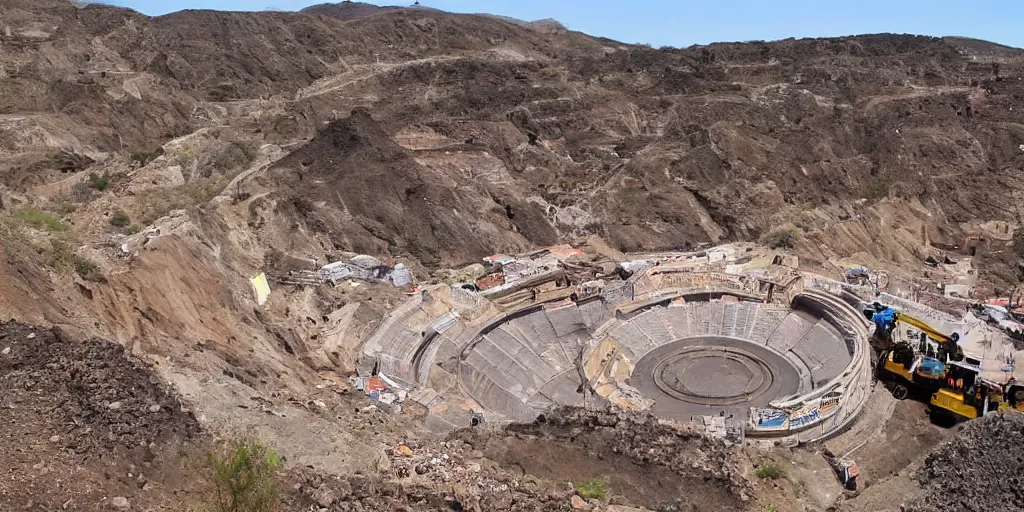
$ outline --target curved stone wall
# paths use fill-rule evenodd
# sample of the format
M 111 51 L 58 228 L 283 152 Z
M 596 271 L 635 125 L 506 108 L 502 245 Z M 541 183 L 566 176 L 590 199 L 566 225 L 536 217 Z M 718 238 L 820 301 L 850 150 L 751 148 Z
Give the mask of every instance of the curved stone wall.
M 856 418 L 863 406 L 870 389 L 871 377 L 867 325 L 860 313 L 840 299 L 821 291 L 807 289 L 797 299 L 805 302 L 806 306 L 819 308 L 823 320 L 829 322 L 835 330 L 841 334 L 850 355 L 850 362 L 839 374 L 805 394 L 773 402 L 767 408 L 751 408 L 747 433 L 754 436 L 794 436 L 798 441 L 807 442 L 821 439 L 844 427 Z

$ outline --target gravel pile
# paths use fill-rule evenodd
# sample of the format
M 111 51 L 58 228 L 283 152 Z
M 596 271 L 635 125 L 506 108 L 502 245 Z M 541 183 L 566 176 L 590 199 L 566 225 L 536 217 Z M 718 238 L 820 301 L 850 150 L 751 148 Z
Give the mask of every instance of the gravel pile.
M 199 432 L 199 425 L 191 413 L 184 412 L 176 395 L 160 382 L 144 364 L 127 354 L 122 346 L 102 340 L 76 342 L 68 340 L 56 329 L 44 329 L 14 322 L 0 323 L 0 424 L 5 424 L 12 439 L 49 432 L 59 436 L 64 447 L 80 455 L 97 449 L 132 448 L 163 440 L 192 437 Z
M 954 439 L 940 446 L 927 456 L 924 465 L 918 474 L 918 480 L 925 492 L 922 502 L 913 506 L 912 511 L 958 512 L 973 511 L 995 512 L 1024 510 L 1024 428 L 1024 415 L 1016 412 L 1001 412 L 967 423 Z

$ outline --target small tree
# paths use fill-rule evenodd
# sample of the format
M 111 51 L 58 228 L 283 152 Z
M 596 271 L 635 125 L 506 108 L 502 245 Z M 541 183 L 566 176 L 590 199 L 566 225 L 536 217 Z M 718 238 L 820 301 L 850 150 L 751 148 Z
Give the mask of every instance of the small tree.
M 213 512 L 275 512 L 281 509 L 278 499 L 278 486 L 275 475 L 279 465 L 278 455 L 264 443 L 256 440 L 247 439 L 233 441 L 221 450 L 208 453 L 205 460 L 205 478 L 213 489 L 212 495 L 206 505 L 206 510 Z

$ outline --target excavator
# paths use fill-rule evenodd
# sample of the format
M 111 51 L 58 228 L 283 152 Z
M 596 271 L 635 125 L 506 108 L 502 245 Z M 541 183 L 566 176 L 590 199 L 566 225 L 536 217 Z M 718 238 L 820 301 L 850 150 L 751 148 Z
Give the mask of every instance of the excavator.
M 881 332 L 886 348 L 882 350 L 876 365 L 877 376 L 881 380 L 891 381 L 893 397 L 901 400 L 908 397 L 912 389 L 927 397 L 934 420 L 949 419 L 956 421 L 975 418 L 1000 410 L 1013 410 L 1024 413 L 1024 383 L 1010 382 L 1003 384 L 982 377 L 978 361 L 965 357 L 958 344 L 959 336 L 956 332 L 945 335 L 918 319 L 903 313 L 895 312 L 895 322 L 916 328 L 918 332 L 898 330 L 896 324 Z

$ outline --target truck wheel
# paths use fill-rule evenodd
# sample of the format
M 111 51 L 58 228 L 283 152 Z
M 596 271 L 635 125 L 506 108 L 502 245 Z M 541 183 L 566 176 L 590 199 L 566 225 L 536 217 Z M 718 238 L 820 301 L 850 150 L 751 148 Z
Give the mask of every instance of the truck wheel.
M 901 384 L 895 384 L 892 390 L 892 396 L 898 400 L 902 400 L 906 399 L 909 394 L 909 389 L 905 386 Z
M 949 428 L 955 426 L 958 421 L 956 415 L 932 406 L 929 411 L 931 423 L 940 427 Z

